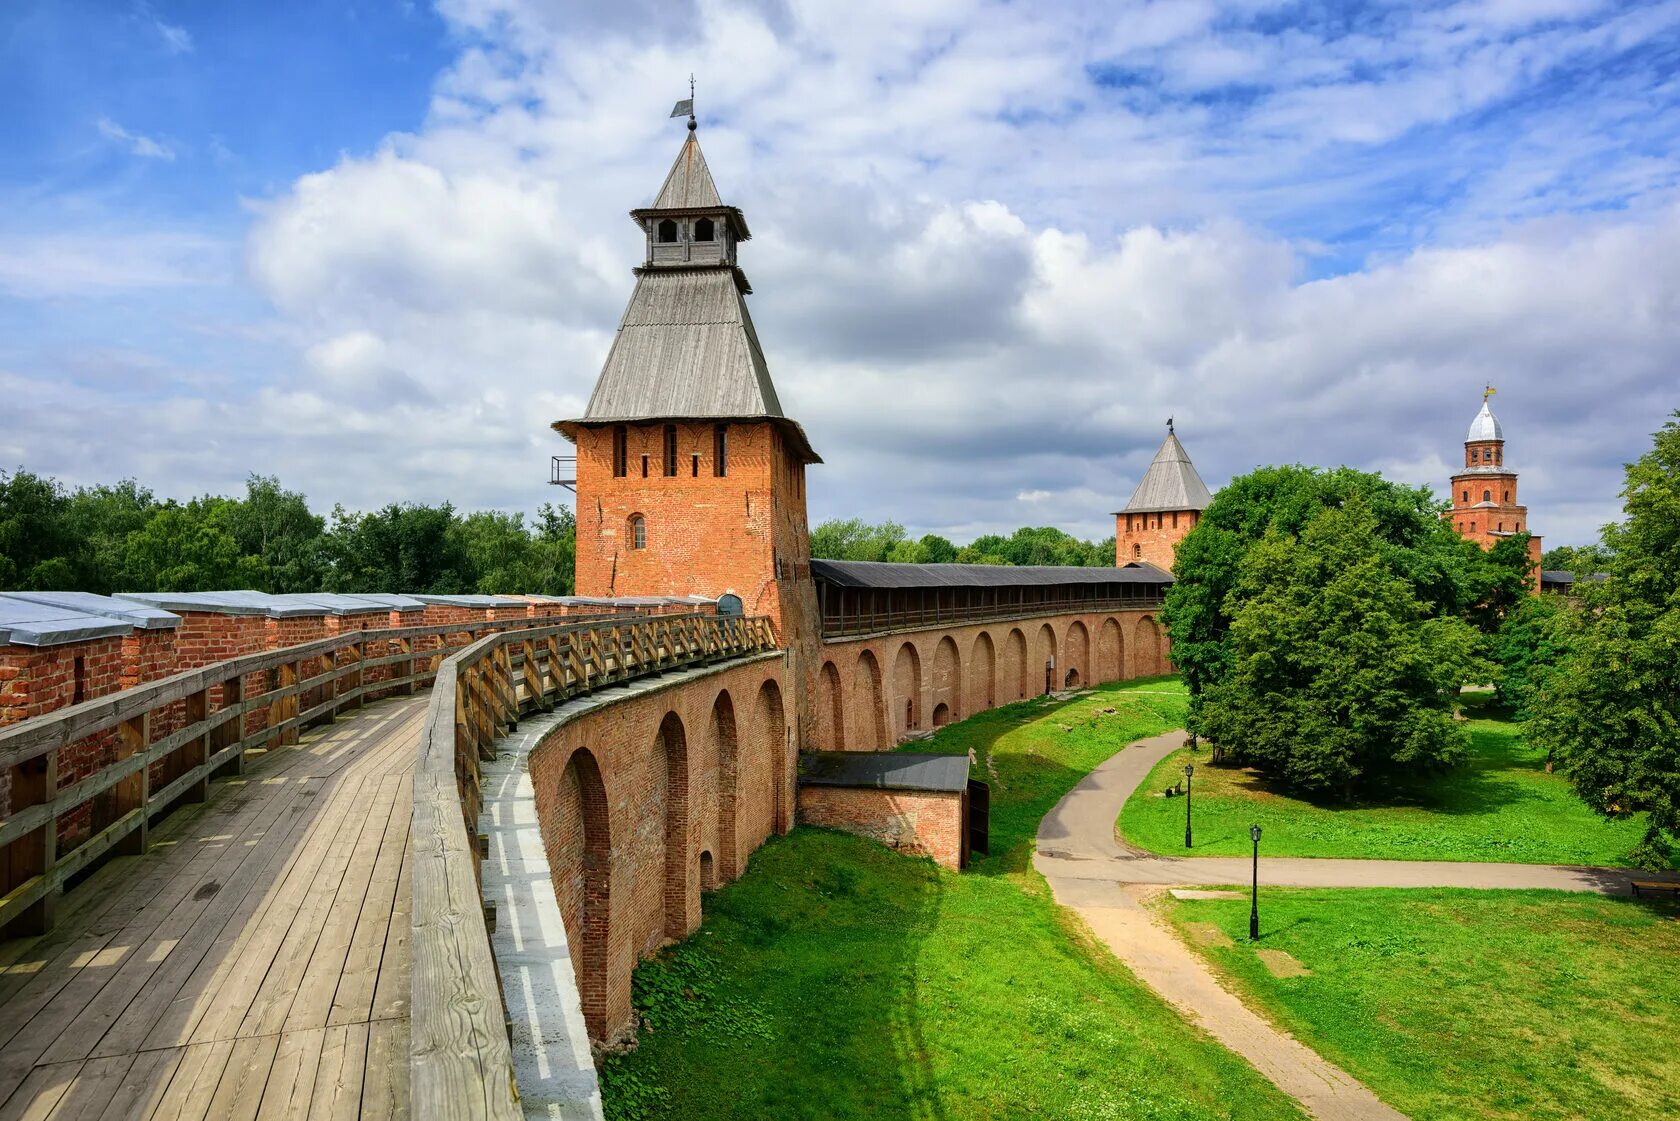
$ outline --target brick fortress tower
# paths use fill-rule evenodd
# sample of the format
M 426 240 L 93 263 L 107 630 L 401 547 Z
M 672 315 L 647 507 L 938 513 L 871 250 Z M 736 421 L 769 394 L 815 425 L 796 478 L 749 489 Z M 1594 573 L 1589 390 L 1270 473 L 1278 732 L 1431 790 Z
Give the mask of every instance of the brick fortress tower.
M 1211 495 L 1174 432 L 1173 421 L 1168 418 L 1168 434 L 1125 509 L 1116 513 L 1116 566 L 1142 562 L 1171 571 L 1177 543 L 1199 522 L 1202 513 L 1212 503 Z
M 577 447 L 577 592 L 597 596 L 664 595 L 738 596 L 747 615 L 770 615 L 783 644 L 791 646 L 798 630 L 815 628 L 815 598 L 810 576 L 804 469 L 820 461 L 800 426 L 783 413 L 743 297 L 752 290 L 736 261 L 737 246 L 751 236 L 741 210 L 722 202 L 701 150 L 690 102 L 687 137 L 652 206 L 630 212 L 647 241 L 635 288 L 583 417 L 553 424 Z M 809 628 L 798 618 L 809 611 Z
M 1481 408 L 1471 424 L 1466 438 L 1464 468 L 1452 477 L 1451 488 L 1452 507 L 1446 515 L 1460 535 L 1488 549 L 1500 540 L 1528 529 L 1528 512 L 1526 506 L 1518 504 L 1517 473 L 1503 463 L 1504 438 L 1501 424 L 1491 411 L 1488 401 L 1495 391 L 1490 387 L 1485 391 Z M 1528 551 L 1537 569 L 1541 553 L 1541 537 L 1530 537 Z

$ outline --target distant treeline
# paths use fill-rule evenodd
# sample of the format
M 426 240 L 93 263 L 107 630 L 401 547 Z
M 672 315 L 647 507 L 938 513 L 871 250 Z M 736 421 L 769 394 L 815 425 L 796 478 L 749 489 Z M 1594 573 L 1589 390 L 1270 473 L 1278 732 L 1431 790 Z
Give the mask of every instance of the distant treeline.
M 242 498 L 207 495 L 185 502 L 161 501 L 131 478 L 110 485 L 73 488 L 22 469 L 0 473 L 0 590 L 185 591 L 249 588 L 267 592 L 569 593 L 573 587 L 576 521 L 570 509 L 543 504 L 534 525 L 521 515 L 492 511 L 460 513 L 450 505 L 392 504 L 373 512 L 355 514 L 337 505 L 327 518 L 312 512 L 302 494 L 284 489 L 276 478 L 251 475 Z
M 1007 537 L 995 534 L 982 536 L 960 547 L 940 535 L 928 534 L 914 540 L 908 536 L 903 526 L 892 522 L 873 524 L 856 519 L 826 521 L 811 530 L 812 556 L 823 559 L 912 563 L 962 563 L 1029 566 L 1036 565 L 1107 567 L 1115 565 L 1115 537 L 1096 542 L 1083 541 L 1052 527 L 1022 527 Z

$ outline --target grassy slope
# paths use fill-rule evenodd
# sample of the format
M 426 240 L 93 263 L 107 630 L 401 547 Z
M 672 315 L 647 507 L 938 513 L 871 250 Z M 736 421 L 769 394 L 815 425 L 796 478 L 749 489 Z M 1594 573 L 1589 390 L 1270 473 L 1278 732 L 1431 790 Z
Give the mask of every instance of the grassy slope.
M 604 1078 L 608 1118 L 1139 1118 L 1299 1118 L 1294 1106 L 1242 1062 L 1197 1034 L 1068 922 L 1026 860 L 1037 819 L 1088 768 L 1132 739 L 1174 726 L 1183 710 L 1178 698 L 1111 687 L 1066 705 L 1019 704 L 945 729 L 919 750 L 974 750 L 995 761 L 993 854 L 960 876 L 841 833 L 802 828 L 759 849 L 742 879 L 705 899 L 706 922 L 694 938 L 638 967 L 637 1002 L 654 1024 L 635 1053 L 607 1062 Z M 1177 684 L 1153 682 L 1138 688 L 1174 693 Z
M 1428 777 L 1385 803 L 1319 804 L 1293 797 L 1248 770 L 1202 765 L 1208 752 L 1171 754 L 1158 765 L 1123 810 L 1119 826 L 1127 841 L 1150 851 L 1182 855 L 1184 802 L 1150 796 L 1181 778 L 1186 759 L 1198 764 L 1191 794 L 1197 855 L 1248 855 L 1248 826 L 1256 822 L 1263 826 L 1263 850 L 1270 855 L 1620 865 L 1644 832 L 1643 819 L 1607 823 L 1582 804 L 1563 776 L 1544 772 L 1544 756 L 1523 743 L 1519 725 L 1492 719 L 1471 720 L 1472 760 L 1466 768 L 1448 775 Z
M 1623 1119 L 1680 1116 L 1680 1053 L 1672 1044 L 1680 1030 L 1680 925 L 1675 904 L 1538 891 L 1278 890 L 1262 895 L 1263 948 L 1286 950 L 1313 971 L 1311 976 L 1279 979 L 1263 966 L 1246 942 L 1248 903 L 1244 901 L 1168 901 L 1176 923 L 1215 923 L 1234 940 L 1233 946 L 1200 946 L 1201 952 L 1296 1036 L 1364 1081 L 1381 1097 L 1418 1121 L 1452 1118 Z

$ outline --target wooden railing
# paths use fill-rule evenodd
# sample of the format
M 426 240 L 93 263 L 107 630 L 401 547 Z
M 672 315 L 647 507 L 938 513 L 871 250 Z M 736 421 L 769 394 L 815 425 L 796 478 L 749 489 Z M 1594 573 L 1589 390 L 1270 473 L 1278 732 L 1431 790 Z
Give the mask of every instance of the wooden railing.
M 10 813 L 0 820 L 0 867 L 12 869 L 14 881 L 0 898 L 0 929 L 14 923 L 13 934 L 45 931 L 52 923 L 54 904 L 69 880 L 107 854 L 136 854 L 146 849 L 148 824 L 178 803 L 204 800 L 214 773 L 239 768 L 248 749 L 296 741 L 299 730 L 361 705 L 369 694 L 411 693 L 434 676 L 454 637 L 470 640 L 485 632 L 532 627 L 530 618 L 365 630 L 211 664 L 0 728 L 0 776 L 11 771 Z M 110 747 L 110 763 L 68 786 L 58 785 L 60 750 L 102 738 Z M 58 851 L 59 818 L 89 803 L 94 807 L 90 836 L 64 854 Z M 248 688 L 257 674 L 264 689 Z
M 412 1116 L 444 1120 L 513 1121 L 521 1116 L 500 984 L 488 936 L 493 915 L 482 901 L 480 867 L 488 846 L 476 827 L 481 806 L 480 762 L 494 758 L 494 744 L 527 710 L 549 710 L 566 699 L 645 676 L 773 649 L 777 640 L 768 619 L 694 614 L 542 627 L 488 636 L 445 659 L 438 669 L 414 780 L 411 940 L 412 959 L 410 1093 Z
M 1072 600 L 1061 602 L 934 607 L 899 610 L 868 611 L 826 616 L 821 620 L 824 640 L 885 632 L 926 629 L 943 626 L 963 626 L 994 622 L 1005 622 L 1058 615 L 1091 614 L 1117 611 L 1158 610 L 1164 602 L 1164 597 L 1141 596 L 1092 600 Z

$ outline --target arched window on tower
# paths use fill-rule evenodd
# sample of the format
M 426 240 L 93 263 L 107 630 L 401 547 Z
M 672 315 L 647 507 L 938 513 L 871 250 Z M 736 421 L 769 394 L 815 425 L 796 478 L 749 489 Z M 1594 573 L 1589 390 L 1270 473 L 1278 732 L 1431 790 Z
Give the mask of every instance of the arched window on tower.
M 1491 502 L 1491 491 L 1484 489 L 1482 502 Z
M 694 225 L 694 241 L 699 242 L 712 242 L 715 236 L 713 220 L 709 218 L 701 218 Z
M 665 477 L 672 478 L 678 475 L 678 466 L 677 429 L 675 425 L 664 425 L 663 440 L 663 473 Z
M 1503 492 L 1503 501 L 1508 504 L 1510 501 L 1510 493 L 1508 490 Z
M 1469 498 L 1469 491 L 1465 489 L 1462 493 L 1462 501 L 1468 504 Z
M 1141 544 L 1134 543 L 1132 547 L 1132 557 L 1134 561 L 1142 560 L 1142 553 Z
M 627 535 L 630 548 L 637 550 L 646 549 L 646 524 L 645 517 L 638 513 L 630 516 L 627 525 Z
M 672 244 L 678 242 L 678 226 L 674 220 L 667 219 L 660 222 L 657 229 L 657 240 L 663 244 Z
M 628 440 L 627 427 L 623 425 L 615 425 L 612 433 L 613 443 L 613 476 L 621 478 L 627 476 L 628 458 L 627 444 Z

